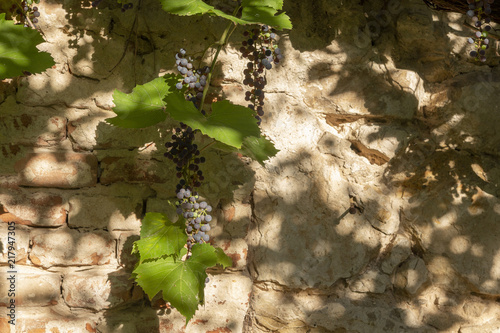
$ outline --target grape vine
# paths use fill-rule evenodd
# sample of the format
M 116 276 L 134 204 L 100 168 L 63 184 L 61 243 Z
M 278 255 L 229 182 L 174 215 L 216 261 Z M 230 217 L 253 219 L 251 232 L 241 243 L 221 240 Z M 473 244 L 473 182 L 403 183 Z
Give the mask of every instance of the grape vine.
M 485 63 L 486 59 L 486 51 L 490 46 L 490 39 L 488 38 L 488 32 L 492 29 L 489 24 L 491 21 L 490 15 L 492 11 L 491 6 L 494 2 L 494 0 L 467 0 L 468 6 L 467 16 L 469 17 L 476 28 L 478 29 L 472 37 L 468 38 L 468 42 L 474 45 L 474 50 L 470 51 L 469 55 L 475 59 Z
M 129 95 L 116 90 L 113 95 L 115 117 L 106 120 L 112 125 L 131 128 L 154 126 L 168 117 L 178 122 L 165 145 L 166 150 L 164 156 L 174 164 L 178 182 L 175 189 L 175 203 L 178 219 L 172 222 L 162 213 L 147 213 L 142 222 L 141 239 L 135 242 L 133 252 L 138 254 L 139 260 L 132 274 L 137 282 L 151 299 L 161 291 L 164 300 L 186 317 L 186 324 L 192 318 L 198 307 L 204 300 L 204 288 L 208 278 L 205 269 L 218 264 L 225 268 L 232 265 L 231 259 L 219 248 L 212 246 L 209 234 L 212 220 L 212 208 L 197 191 L 206 180 L 200 167 L 206 160 L 201 154 L 204 149 L 220 149 L 248 156 L 262 163 L 277 152 L 272 143 L 261 135 L 259 126 L 262 120 L 264 100 L 265 72 L 283 59 L 283 55 L 277 44 L 277 31 L 292 28 L 289 18 L 282 11 L 283 0 L 244 0 L 230 15 L 199 0 L 160 0 L 163 9 L 169 13 L 179 15 L 214 15 L 229 20 L 228 24 L 216 46 L 209 65 L 196 68 L 187 50 L 181 48 L 175 55 L 175 68 L 179 74 L 168 74 L 145 84 L 136 86 Z M 251 88 L 244 98 L 251 103 L 247 106 L 236 105 L 226 100 L 206 104 L 205 102 L 215 64 L 221 51 L 238 25 L 248 25 L 253 27 L 244 32 L 245 37 L 243 57 L 248 59 L 244 83 Z M 207 136 L 213 140 L 201 149 L 196 142 L 197 136 Z

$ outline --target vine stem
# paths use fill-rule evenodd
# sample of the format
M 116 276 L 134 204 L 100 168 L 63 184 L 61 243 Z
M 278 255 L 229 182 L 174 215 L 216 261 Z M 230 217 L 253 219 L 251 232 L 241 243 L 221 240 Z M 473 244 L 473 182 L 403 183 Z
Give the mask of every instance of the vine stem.
M 200 148 L 200 153 L 206 149 L 207 148 L 216 143 L 216 140 L 213 140 L 213 141 L 209 143 L 201 149 Z
M 208 74 L 206 82 L 206 89 L 204 89 L 202 99 L 200 103 L 199 110 L 201 112 L 203 108 L 206 97 L 211 80 L 213 71 L 218 58 L 219 54 L 222 49 L 227 43 L 229 38 L 234 31 L 236 27 L 236 23 L 230 21 L 224 31 L 220 39 L 217 43 L 217 49 L 211 64 L 210 71 Z M 234 16 L 237 14 L 241 7 L 241 5 L 234 10 L 233 15 Z M 231 30 L 232 26 L 234 28 Z

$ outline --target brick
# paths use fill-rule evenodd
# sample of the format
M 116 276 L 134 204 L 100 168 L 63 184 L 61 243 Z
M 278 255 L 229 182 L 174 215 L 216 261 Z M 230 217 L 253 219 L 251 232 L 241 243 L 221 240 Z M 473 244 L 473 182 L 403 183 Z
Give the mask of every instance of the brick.
M 68 222 L 71 227 L 82 227 L 105 228 L 109 230 L 132 230 L 140 228 L 140 220 L 138 217 L 142 212 L 142 199 L 138 198 L 123 198 L 104 196 L 96 196 L 92 197 L 79 195 L 73 197 L 69 200 L 70 208 Z
M 103 316 L 97 325 L 98 332 L 103 333 L 160 333 L 159 329 L 158 316 L 151 308 L 143 308 L 135 307 L 133 308 L 129 308 L 125 314 L 123 311 L 110 311 L 105 317 Z M 177 331 L 170 330 L 169 333 L 177 333 L 186 332 L 185 328 Z M 179 314 L 179 321 L 182 320 Z M 185 318 L 184 323 L 185 325 Z
M 243 270 L 247 269 L 248 245 L 245 240 L 240 238 L 226 239 L 220 240 L 216 237 L 214 237 L 214 246 L 219 247 L 223 249 L 225 254 L 229 256 L 232 260 L 233 264 L 232 268 L 239 270 Z
M 0 194 L 0 221 L 7 222 L 13 221 L 17 223 L 32 226 L 60 226 L 66 223 L 66 214 L 68 209 L 68 205 L 60 195 L 43 192 L 32 192 L 19 189 L 16 191 L 9 190 L 6 194 Z
M 33 230 L 31 236 L 32 248 L 29 254 L 29 258 L 33 264 L 37 266 L 50 267 L 56 265 L 64 266 L 81 265 L 102 265 L 109 264 L 115 260 L 115 242 L 108 233 L 103 231 L 87 232 L 80 233 L 78 230 L 69 229 L 65 229 L 48 230 L 44 229 L 40 230 Z
M 7 333 L 14 332 L 15 328 L 15 326 L 10 324 L 9 323 L 10 318 L 8 317 L 4 317 L 0 318 L 0 332 L 5 333 Z
M 66 118 L 58 116 L 39 116 L 24 114 L 21 115 L 0 117 L 0 133 L 3 133 L 0 137 L 0 145 L 6 145 L 12 142 L 16 142 L 17 145 L 38 146 L 51 146 L 65 139 L 66 135 L 66 126 L 67 122 Z
M 118 264 L 128 271 L 132 271 L 138 259 L 136 254 L 132 254 L 133 243 L 140 239 L 139 231 L 123 231 L 125 232 L 120 232 L 117 238 L 118 243 L 117 246 L 117 256 Z
M 28 258 L 29 244 L 29 232 L 26 227 L 19 225 L 10 226 L 10 230 L 7 223 L 0 223 L 0 264 L 7 264 L 9 255 L 8 251 L 9 239 L 10 241 L 8 232 L 12 231 L 16 233 L 10 237 L 14 237 L 15 241 L 14 248 L 15 246 L 14 256 L 15 254 L 15 264 L 25 264 Z
M 129 182 L 133 183 L 137 182 L 156 183 L 162 183 L 168 181 L 168 176 L 165 169 L 165 165 L 151 160 L 147 160 L 121 157 L 106 157 L 101 160 L 102 173 L 99 181 L 103 184 L 109 184 L 117 182 Z M 175 177 L 175 173 L 171 176 Z
M 12 182 L 12 176 L 16 175 L 15 166 L 16 162 L 21 158 L 29 151 L 33 148 L 21 146 L 14 143 L 11 143 L 7 145 L 0 145 L 0 157 L 2 161 L 0 164 L 0 173 L 4 176 L 10 176 Z M 14 183 L 17 185 L 19 180 L 17 176 Z
M 132 301 L 142 299 L 142 294 L 137 295 L 133 295 L 132 291 L 134 285 L 129 273 L 118 272 L 106 270 L 93 269 L 87 271 L 68 274 L 64 276 L 62 288 L 64 300 L 68 306 L 73 307 L 89 308 L 98 311 L 110 308 L 128 301 Z
M 29 153 L 23 158 L 17 161 L 15 165 L 15 171 L 20 175 L 20 185 L 35 187 L 79 188 L 84 187 L 95 186 L 97 181 L 97 160 L 95 156 L 91 154 L 76 153 L 70 152 L 47 152 L 43 153 Z
M 176 213 L 176 209 L 175 202 L 177 201 L 177 197 L 170 202 L 166 199 L 160 198 L 148 198 L 146 205 L 146 212 L 157 212 L 165 214 L 169 219 L 173 221 L 177 219 L 179 215 Z M 174 193 L 173 190 L 175 190 L 175 184 L 173 187 L 172 193 Z
M 43 306 L 56 305 L 62 300 L 60 292 L 61 278 L 58 274 L 27 266 L 16 265 L 17 274 L 15 274 L 15 293 L 16 307 L 29 306 Z M 2 282 L 0 285 L 0 306 L 6 306 L 10 298 L 7 293 L 9 289 L 9 283 L 3 283 L 13 274 L 6 272 L 9 270 L 7 266 L 0 268 L 0 278 Z
M 72 313 L 66 309 L 58 308 L 54 310 L 54 307 L 34 308 L 28 308 L 27 307 L 18 309 L 16 324 L 16 332 L 29 333 L 95 333 L 96 331 L 98 316 L 89 312 L 77 314 Z

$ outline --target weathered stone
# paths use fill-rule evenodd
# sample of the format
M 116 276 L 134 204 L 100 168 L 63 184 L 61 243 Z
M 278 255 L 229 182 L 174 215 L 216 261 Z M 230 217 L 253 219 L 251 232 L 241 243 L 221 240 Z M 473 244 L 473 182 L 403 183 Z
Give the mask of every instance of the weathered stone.
M 226 254 L 232 259 L 233 263 L 232 268 L 239 270 L 243 270 L 247 268 L 248 250 L 248 245 L 244 239 L 236 238 L 232 238 L 225 240 L 219 239 L 222 237 L 215 235 L 216 230 L 214 230 L 214 234 L 212 237 L 214 240 L 214 246 L 222 248 Z M 212 235 L 212 231 L 210 234 Z
M 135 265 L 138 260 L 138 254 L 132 254 L 133 243 L 141 238 L 138 231 L 124 231 L 119 233 L 117 237 L 117 256 L 118 264 L 125 268 L 128 271 L 132 271 Z
M 29 248 L 29 230 L 25 227 L 21 225 L 9 223 L 0 223 L 0 263 L 5 264 L 11 264 L 14 259 L 16 264 L 26 264 Z M 14 251 L 8 247 L 14 246 Z
M 458 333 L 482 333 L 487 332 L 496 333 L 500 332 L 500 322 L 496 322 L 498 323 L 492 323 L 483 325 L 471 326 L 463 326 L 459 329 Z
M 60 226 L 66 224 L 66 214 L 68 209 L 68 205 L 60 194 L 41 192 L 30 192 L 19 190 L 17 191 L 10 191 L 0 194 L 0 221 L 7 222 L 13 221 L 17 223 L 32 226 Z
M 133 183 L 138 182 L 165 182 L 168 176 L 161 164 L 151 160 L 145 159 L 124 158 L 118 157 L 106 157 L 101 162 L 102 173 L 99 181 L 103 184 L 109 184 L 117 182 L 129 182 Z
M 425 263 L 421 258 L 417 257 L 411 257 L 398 269 L 396 274 L 394 283 L 397 288 L 403 289 L 409 293 L 413 295 L 417 293 L 422 286 L 428 281 L 428 271 L 426 267 Z
M 68 223 L 70 227 L 105 228 L 108 230 L 131 230 L 140 228 L 140 221 L 138 218 L 142 212 L 142 200 L 137 198 L 124 198 L 104 196 L 95 196 L 91 197 L 80 195 L 70 197 L 69 204 L 70 208 L 69 210 Z
M 328 209 L 315 210 L 311 215 L 310 209 L 328 195 L 328 189 L 315 190 L 303 175 L 294 173 L 286 168 L 267 181 L 267 191 L 257 189 L 254 193 L 254 213 L 257 220 L 249 234 L 249 247 L 257 280 L 273 281 L 295 288 L 327 287 L 339 279 L 353 276 L 365 265 L 379 245 L 379 238 L 377 233 L 362 216 L 343 214 L 349 206 L 349 198 L 346 192 L 344 203 L 337 197 L 331 201 Z
M 0 133 L 3 133 L 0 137 L 0 145 L 4 145 L 13 142 L 17 144 L 35 146 L 50 146 L 55 144 L 62 140 L 66 137 L 66 119 L 58 116 L 37 116 L 26 114 L 20 114 L 22 115 L 0 117 Z
M 61 275 L 45 271 L 44 270 L 20 265 L 16 265 L 15 269 L 16 273 L 11 273 L 13 270 L 5 266 L 0 270 L 0 276 L 2 283 L 0 286 L 1 291 L 0 302 L 0 306 L 8 306 L 10 299 L 15 299 L 16 306 L 48 306 L 58 304 L 61 300 L 60 290 L 61 280 Z M 9 297 L 9 289 L 11 289 L 15 296 Z M 14 282 L 15 286 L 13 289 L 11 282 Z M 15 279 L 7 280 L 13 276 Z M 4 283 L 3 281 L 8 281 L 8 283 Z
M 81 154 L 69 152 L 47 152 L 45 153 L 32 153 L 27 155 L 16 163 L 15 168 L 21 178 L 20 185 L 39 187 L 78 188 L 82 187 L 95 186 L 97 179 L 97 160 L 93 154 Z
M 156 150 L 156 145 L 152 142 L 157 142 L 161 140 L 160 135 L 161 131 L 167 131 L 164 124 L 159 124 L 159 129 L 154 131 L 149 128 L 139 129 L 130 129 L 113 126 L 103 120 L 117 116 L 114 112 L 109 111 L 105 112 L 101 111 L 99 116 L 91 115 L 84 117 L 80 117 L 69 123 L 68 130 L 69 137 L 72 139 L 74 149 L 79 150 L 91 150 L 96 149 L 103 150 L 114 149 L 112 150 L 123 149 L 137 149 L 135 153 L 145 153 L 144 148 L 145 144 L 150 147 L 150 150 Z M 96 134 L 88 136 L 89 132 Z
M 392 245 L 391 244 L 391 249 L 388 257 L 383 260 L 381 267 L 382 271 L 387 274 L 392 274 L 394 270 L 397 266 L 408 258 L 411 254 L 411 245 L 410 241 L 405 236 L 397 235 Z
M 379 272 L 375 270 L 369 270 L 353 280 L 349 285 L 350 289 L 353 291 L 361 293 L 384 293 L 386 289 L 391 283 L 389 275 Z
M 34 230 L 31 235 L 32 248 L 29 254 L 29 258 L 33 264 L 38 266 L 49 267 L 56 265 L 70 266 L 77 265 L 102 265 L 109 264 L 115 260 L 115 242 L 107 232 L 100 231 L 90 232 L 81 232 L 71 229 L 49 230 L 51 231 L 38 230 Z
M 17 309 L 16 332 L 31 333 L 39 333 L 43 332 L 58 333 L 80 332 L 85 333 L 97 333 L 96 329 L 98 316 L 90 312 L 76 314 L 68 310 L 68 308 L 60 305 L 55 306 L 39 308 L 22 307 Z
M 334 298 L 323 295 L 312 295 L 305 292 L 283 292 L 267 288 L 253 288 L 251 305 L 254 310 L 254 315 L 251 319 L 253 326 L 261 327 L 259 331 L 269 330 L 283 332 L 298 326 L 304 328 L 298 332 L 306 332 L 310 329 L 319 328 L 324 332 L 371 332 L 376 328 L 381 331 L 396 332 L 436 332 L 436 330 L 424 324 L 417 318 L 412 317 L 411 313 L 401 306 L 386 299 L 361 299 L 355 300 L 351 294 L 345 294 L 340 298 Z
M 64 300 L 70 307 L 83 308 L 88 308 L 97 311 L 110 308 L 125 302 L 133 300 L 132 295 L 133 284 L 129 273 L 118 273 L 114 271 L 95 269 L 82 272 L 77 272 L 64 275 L 62 287 Z

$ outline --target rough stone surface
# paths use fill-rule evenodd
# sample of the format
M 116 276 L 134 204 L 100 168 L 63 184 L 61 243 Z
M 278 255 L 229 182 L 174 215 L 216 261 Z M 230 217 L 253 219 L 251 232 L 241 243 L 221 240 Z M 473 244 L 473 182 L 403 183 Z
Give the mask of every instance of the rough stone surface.
M 60 285 L 61 287 L 61 277 L 58 273 L 53 273 L 36 268 L 25 266 L 17 266 L 15 279 L 11 281 L 15 281 L 15 288 L 11 288 L 15 293 L 16 306 L 25 307 L 46 306 L 55 305 L 61 302 Z M 0 304 L 4 306 L 8 305 L 11 297 L 8 296 L 8 290 L 11 286 L 10 283 L 4 283 L 2 282 Z M 9 281 L 7 278 L 12 277 L 13 273 L 10 273 L 12 270 L 4 266 L 0 272 L 1 281 Z
M 102 265 L 109 264 L 115 260 L 115 242 L 108 233 L 100 231 L 90 232 L 80 232 L 76 230 L 68 229 L 60 229 L 44 233 L 44 230 L 34 230 L 31 235 L 32 248 L 29 254 L 30 261 L 35 265 L 45 267 L 49 267 L 57 265 L 69 266 L 78 265 Z
M 69 208 L 68 224 L 70 227 L 105 228 L 108 230 L 128 230 L 140 228 L 140 221 L 138 218 L 142 212 L 142 200 L 135 198 L 126 198 L 103 196 L 94 196 L 90 197 L 78 195 L 73 197 L 69 200 Z
M 68 206 L 65 199 L 59 193 L 50 193 L 38 191 L 33 192 L 18 189 L 17 191 L 9 190 L 5 191 L 1 191 L 0 198 L 1 211 L 0 212 L 0 221 L 7 222 L 14 222 L 17 224 L 22 224 L 32 226 L 50 226 L 52 227 L 64 225 L 66 221 Z
M 38 146 L 52 146 L 63 140 L 66 136 L 66 119 L 59 116 L 55 116 L 51 117 L 46 115 L 37 116 L 26 114 L 17 115 L 0 117 L 0 132 L 2 135 L 0 138 L 0 145 L 4 145 L 13 142 L 19 145 Z
M 67 305 L 76 308 L 86 308 L 98 311 L 112 307 L 132 300 L 132 296 L 133 282 L 129 279 L 130 273 L 110 271 L 106 270 L 93 269 L 83 272 L 77 272 L 63 275 L 62 294 Z
M 15 260 L 17 264 L 26 264 L 28 258 L 30 235 L 29 237 L 30 232 L 27 228 L 17 224 L 13 225 L 8 223 L 0 223 L 0 242 L 1 246 L 0 257 L 0 263 L 7 264 L 8 260 L 12 260 L 12 257 L 15 256 Z M 14 246 L 15 251 L 9 250 L 9 246 Z M 9 251 L 11 252 L 9 255 Z
M 20 185 L 28 186 L 41 187 L 75 188 L 95 186 L 97 178 L 97 161 L 94 155 L 90 154 L 80 154 L 68 152 L 58 152 L 56 153 L 37 153 L 29 154 L 16 163 L 15 168 L 21 178 Z

